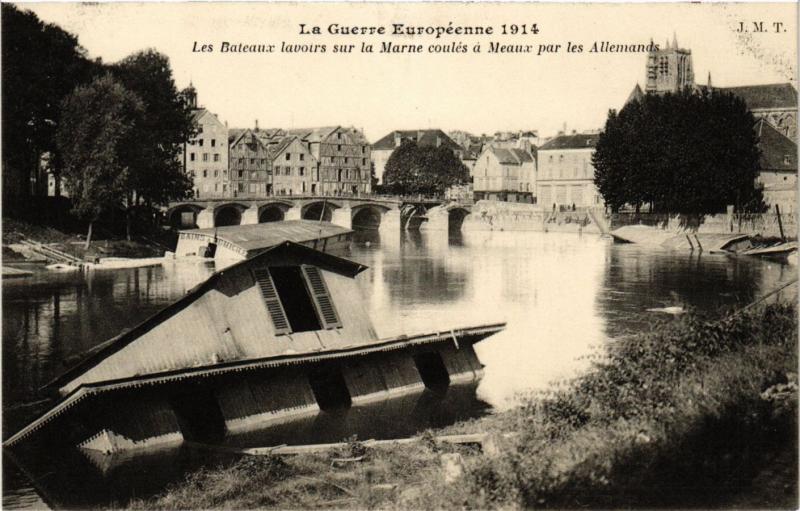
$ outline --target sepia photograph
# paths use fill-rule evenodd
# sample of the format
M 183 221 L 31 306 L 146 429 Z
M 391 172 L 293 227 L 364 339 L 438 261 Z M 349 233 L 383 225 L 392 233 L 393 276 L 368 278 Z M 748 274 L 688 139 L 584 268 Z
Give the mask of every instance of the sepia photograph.
M 2 2 L 0 41 L 2 224 L 2 508 L 154 510 L 275 509 L 798 509 L 798 3 L 656 3 L 398 2 Z

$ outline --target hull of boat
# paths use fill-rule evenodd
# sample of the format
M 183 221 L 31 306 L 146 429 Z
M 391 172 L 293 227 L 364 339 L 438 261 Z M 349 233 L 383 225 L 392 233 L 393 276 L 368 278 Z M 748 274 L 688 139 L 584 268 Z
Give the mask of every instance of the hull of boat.
M 185 442 L 220 443 L 234 436 L 324 414 L 401 398 L 418 396 L 427 391 L 444 393 L 449 386 L 477 383 L 483 375 L 483 368 L 473 348 L 474 343 L 500 330 L 502 326 L 401 339 L 378 345 L 373 349 L 331 358 L 329 354 L 321 353 L 313 357 L 257 366 L 229 368 L 210 367 L 192 374 L 153 376 L 145 380 L 114 382 L 81 389 L 39 420 L 5 443 L 12 446 L 32 441 L 65 444 L 104 455 L 159 449 L 177 446 Z

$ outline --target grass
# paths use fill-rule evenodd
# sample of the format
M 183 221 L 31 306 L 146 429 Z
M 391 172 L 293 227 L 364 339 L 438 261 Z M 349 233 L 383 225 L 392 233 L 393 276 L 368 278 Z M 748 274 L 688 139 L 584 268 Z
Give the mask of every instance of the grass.
M 517 431 L 519 435 L 501 442 L 499 454 L 492 456 L 461 448 L 464 472 L 454 484 L 445 484 L 439 455 L 454 448 L 435 444 L 430 433 L 418 444 L 363 451 L 356 442 L 345 452 L 287 457 L 243 458 L 225 467 L 195 473 L 155 498 L 130 503 L 136 509 L 237 508 L 389 508 L 398 509 L 513 508 L 724 507 L 797 508 L 797 311 L 794 305 L 771 305 L 715 320 L 693 315 L 657 324 L 652 331 L 620 339 L 596 358 L 593 369 L 564 387 L 524 398 L 516 410 L 446 428 L 446 433 L 473 431 Z M 339 466 L 331 461 L 359 451 L 365 460 Z

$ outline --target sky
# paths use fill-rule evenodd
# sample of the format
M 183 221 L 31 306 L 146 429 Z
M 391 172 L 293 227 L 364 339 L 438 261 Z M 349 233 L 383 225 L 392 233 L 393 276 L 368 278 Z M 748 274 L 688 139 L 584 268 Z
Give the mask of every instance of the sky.
M 465 130 L 475 134 L 537 129 L 541 136 L 552 136 L 566 125 L 567 131 L 601 129 L 609 109 L 619 109 L 637 82 L 644 86 L 646 53 L 588 53 L 592 43 L 606 41 L 616 44 L 647 44 L 652 38 L 662 46 L 675 35 L 681 48 L 691 49 L 696 80 L 704 84 L 710 71 L 714 86 L 723 86 L 791 82 L 797 87 L 797 4 L 627 4 L 294 3 L 30 3 L 17 4 L 77 35 L 89 55 L 111 63 L 144 48 L 154 48 L 169 57 L 178 88 L 194 83 L 201 103 L 232 127 L 276 127 L 295 128 L 339 125 L 359 127 L 373 142 L 395 129 L 424 129 Z M 454 26 L 492 26 L 497 33 L 503 24 L 537 25 L 539 34 L 494 35 L 391 36 L 392 23 L 420 26 L 447 26 L 451 21 Z M 481 44 L 482 53 L 387 54 L 358 52 L 362 41 L 378 47 L 384 42 L 422 45 L 426 51 L 431 44 Z M 251 44 L 326 44 L 327 53 L 219 53 L 222 42 Z M 328 25 L 335 23 L 345 26 L 385 26 L 388 35 L 329 35 Z M 489 42 L 532 46 L 533 53 L 488 54 Z M 760 20 L 769 32 L 736 32 L 742 21 L 749 25 Z M 356 44 L 353 54 L 332 53 L 333 44 Z M 322 35 L 300 35 L 299 24 L 321 27 Z M 560 45 L 559 51 L 537 55 L 539 45 Z M 567 43 L 584 45 L 583 53 L 566 52 Z M 214 52 L 192 51 L 205 43 L 214 46 Z M 782 22 L 786 31 L 774 32 L 774 22 Z

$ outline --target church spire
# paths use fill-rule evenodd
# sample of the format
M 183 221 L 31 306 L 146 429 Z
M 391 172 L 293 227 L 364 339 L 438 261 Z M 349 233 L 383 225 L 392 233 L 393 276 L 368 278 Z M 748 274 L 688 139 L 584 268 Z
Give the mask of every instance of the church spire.
M 678 50 L 678 45 L 677 41 L 676 34 L 677 33 L 673 32 L 673 42 L 672 44 L 674 49 Z
M 707 87 L 709 90 L 712 89 L 712 82 L 711 75 L 710 70 L 708 74 Z

